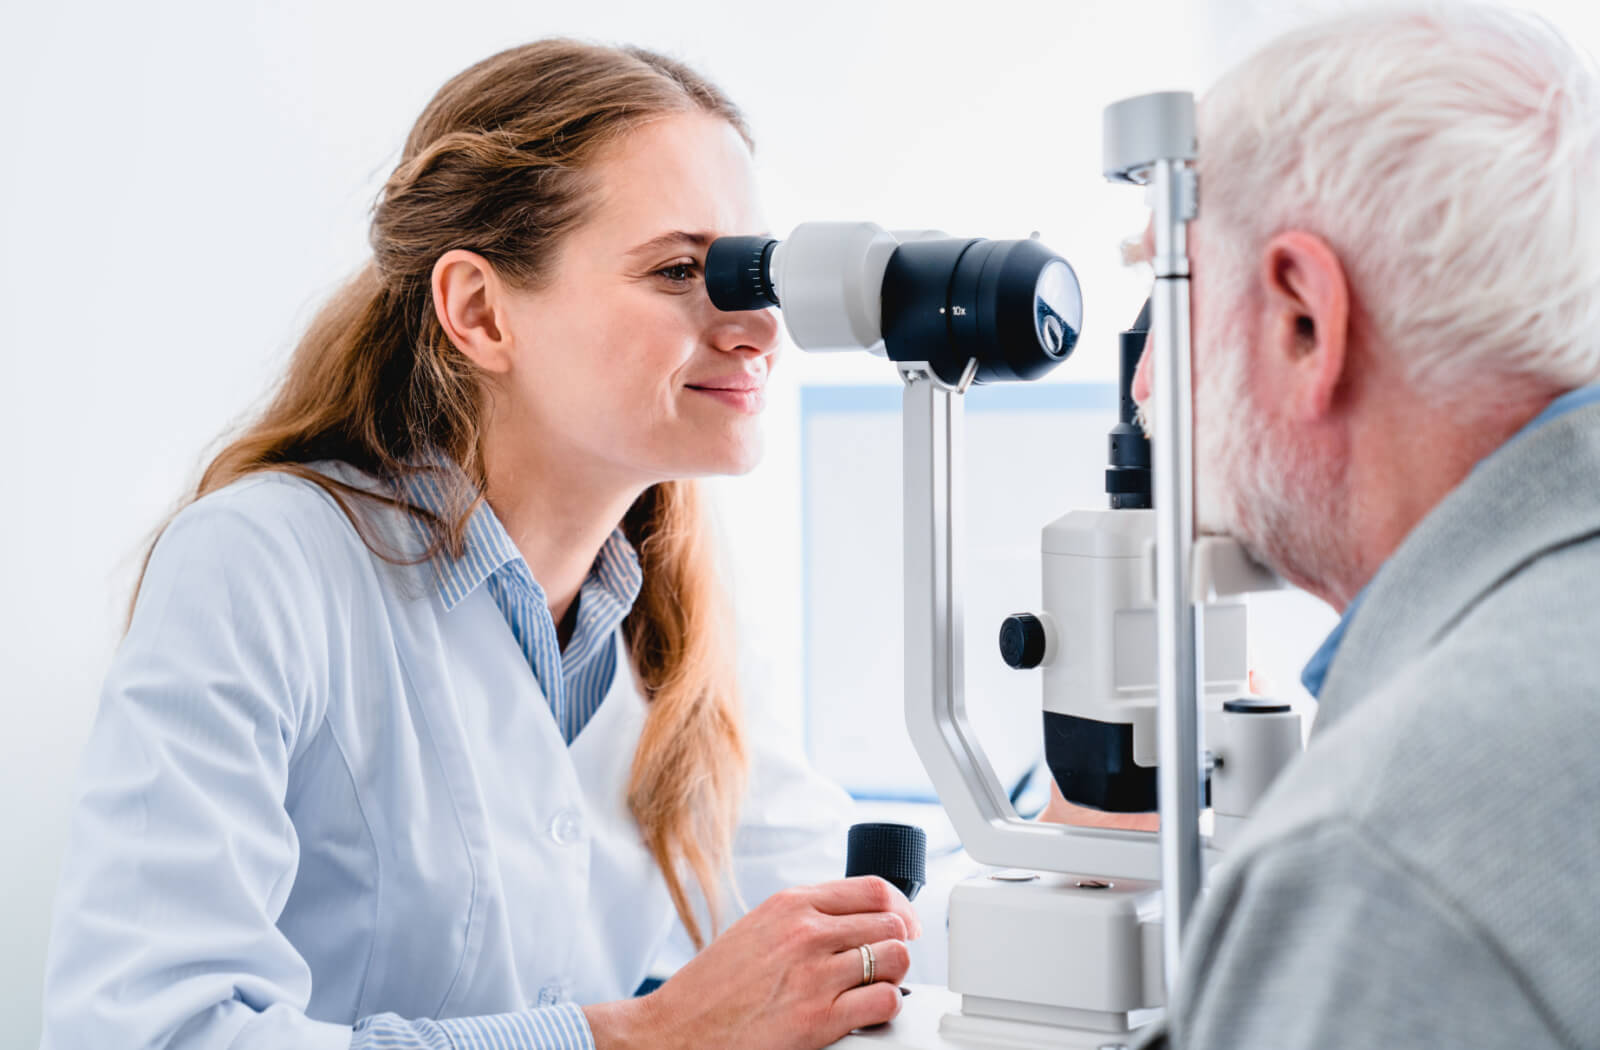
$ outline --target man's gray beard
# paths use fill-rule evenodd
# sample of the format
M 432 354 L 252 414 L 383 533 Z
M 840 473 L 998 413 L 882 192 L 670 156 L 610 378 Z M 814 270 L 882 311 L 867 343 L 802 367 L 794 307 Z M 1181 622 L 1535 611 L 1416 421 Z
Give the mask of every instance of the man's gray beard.
M 1235 318 L 1217 326 L 1218 332 L 1201 332 L 1195 346 L 1204 348 L 1196 365 L 1195 454 L 1197 532 L 1233 537 L 1257 560 L 1293 583 L 1327 593 L 1330 582 L 1343 579 L 1349 559 L 1346 525 L 1348 505 L 1343 465 L 1292 439 L 1284 428 L 1276 427 L 1253 399 L 1246 366 L 1249 331 L 1243 318 Z

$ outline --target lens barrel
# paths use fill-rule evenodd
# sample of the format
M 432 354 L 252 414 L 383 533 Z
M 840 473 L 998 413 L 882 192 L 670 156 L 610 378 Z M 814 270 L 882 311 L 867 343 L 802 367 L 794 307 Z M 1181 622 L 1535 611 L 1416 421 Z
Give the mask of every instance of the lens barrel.
M 1082 296 L 1076 277 L 1067 262 L 1033 239 L 1003 241 L 940 239 L 902 243 L 891 257 L 882 283 L 883 329 L 887 356 L 896 361 L 926 361 L 943 381 L 956 383 L 970 359 L 979 361 L 975 382 L 1030 380 L 1044 374 L 1071 355 L 1082 326 Z

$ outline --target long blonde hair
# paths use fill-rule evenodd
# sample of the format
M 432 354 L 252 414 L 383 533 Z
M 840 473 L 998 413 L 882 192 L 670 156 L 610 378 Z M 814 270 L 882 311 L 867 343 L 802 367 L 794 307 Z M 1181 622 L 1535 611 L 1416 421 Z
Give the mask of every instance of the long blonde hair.
M 423 110 L 375 207 L 369 235 L 374 257 L 315 316 L 269 406 L 211 460 L 191 498 L 195 500 L 258 470 L 284 470 L 319 485 L 340 505 L 370 550 L 392 561 L 427 559 L 444 548 L 461 555 L 468 521 L 483 500 L 486 480 L 480 447 L 485 398 L 472 362 L 454 348 L 436 318 L 429 279 L 435 260 L 454 247 L 473 250 L 518 287 L 534 288 L 547 278 L 561 238 L 585 219 L 594 195 L 587 169 L 601 148 L 644 122 L 675 112 L 700 111 L 720 116 L 751 141 L 741 115 L 722 93 L 686 66 L 643 49 L 617 49 L 551 38 L 498 53 L 450 79 Z M 622 629 L 650 707 L 632 765 L 626 798 L 695 946 L 707 939 L 685 889 L 684 871 L 691 873 L 709 908 L 714 936 L 719 914 L 719 883 L 727 868 L 747 767 L 729 618 L 716 569 L 710 524 L 698 485 L 676 480 L 648 488 L 626 514 L 621 528 L 640 555 L 642 590 Z M 343 461 L 382 481 L 394 483 L 433 452 L 441 452 L 461 468 L 444 514 L 339 482 L 308 465 L 321 460 Z M 432 540 L 420 559 L 388 547 L 358 511 L 365 501 L 394 505 L 428 524 Z

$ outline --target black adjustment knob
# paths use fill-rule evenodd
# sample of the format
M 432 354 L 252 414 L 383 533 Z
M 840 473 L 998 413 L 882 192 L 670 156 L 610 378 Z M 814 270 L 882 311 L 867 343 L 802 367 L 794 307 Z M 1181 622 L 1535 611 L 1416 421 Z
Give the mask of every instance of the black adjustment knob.
M 846 877 L 876 875 L 896 886 L 910 900 L 915 899 L 926 881 L 926 834 L 920 827 L 894 823 L 862 823 L 851 826 L 848 835 Z
M 1017 669 L 1031 669 L 1039 666 L 1044 659 L 1047 643 L 1044 625 L 1037 616 L 1027 613 L 1010 615 L 1001 625 L 999 636 L 1000 653 L 1004 661 L 1011 667 Z

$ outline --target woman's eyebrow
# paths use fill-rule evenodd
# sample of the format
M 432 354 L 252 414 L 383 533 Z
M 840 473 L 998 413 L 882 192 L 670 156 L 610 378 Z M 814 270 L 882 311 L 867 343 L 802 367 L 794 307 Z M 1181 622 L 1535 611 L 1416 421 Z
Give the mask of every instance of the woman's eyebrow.
M 657 236 L 629 250 L 628 256 L 645 256 L 676 247 L 687 246 L 699 249 L 705 248 L 713 238 L 707 234 L 682 231 L 671 231 Z
M 676 230 L 661 234 L 629 250 L 627 254 L 630 257 L 651 255 L 675 247 L 690 247 L 703 250 L 716 238 L 707 233 Z M 771 235 L 764 233 L 753 235 L 764 237 Z

